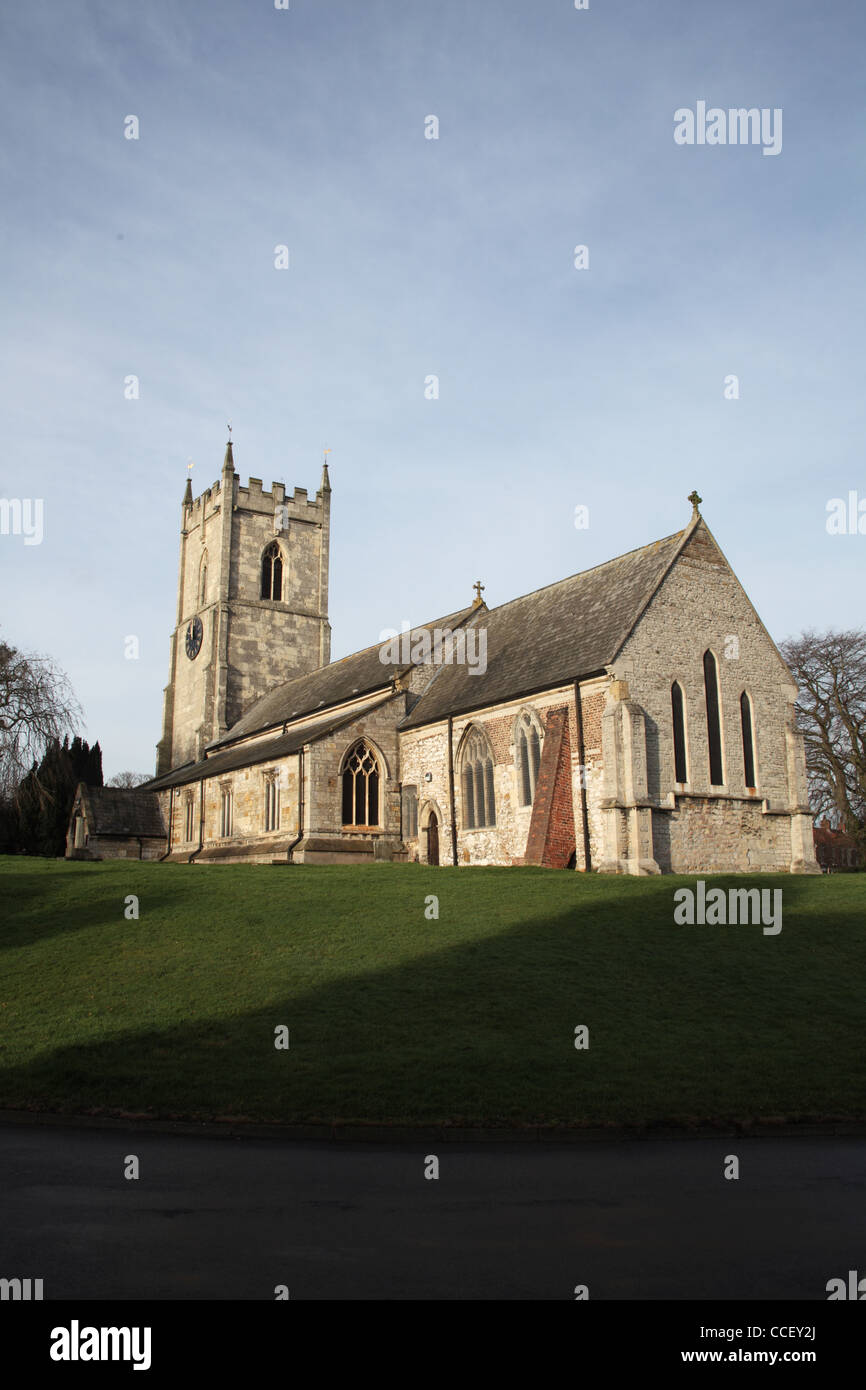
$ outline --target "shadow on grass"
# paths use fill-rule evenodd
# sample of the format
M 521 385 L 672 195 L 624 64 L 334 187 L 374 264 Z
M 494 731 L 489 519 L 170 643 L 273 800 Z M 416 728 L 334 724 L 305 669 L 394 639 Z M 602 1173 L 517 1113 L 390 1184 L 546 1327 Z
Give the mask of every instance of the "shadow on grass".
M 354 1120 L 430 1123 L 643 1123 L 778 1116 L 792 1118 L 862 1115 L 866 1109 L 866 1063 L 862 1046 L 863 917 L 831 893 L 789 876 L 754 876 L 748 886 L 783 887 L 783 930 L 778 937 L 764 937 L 760 926 L 680 926 L 673 924 L 673 892 L 695 879 L 575 881 L 573 907 L 478 935 L 471 895 L 456 896 L 468 937 L 443 946 L 440 923 L 417 914 L 418 952 L 398 964 L 364 968 L 312 988 L 291 988 L 274 973 L 274 1001 L 241 1011 L 226 988 L 209 1018 L 171 1026 L 133 1029 L 100 1041 L 51 1050 L 0 1073 L 0 1105 L 82 1112 L 100 1109 L 172 1117 L 233 1117 L 275 1122 Z M 415 880 L 422 895 L 435 882 L 445 903 L 450 875 L 465 886 L 465 870 L 422 873 Z M 371 873 L 367 913 L 388 880 Z M 288 1051 L 274 1048 L 275 1029 L 282 1024 L 291 1032 Z M 575 1049 L 575 1028 L 589 1028 L 589 1048 Z M 717 876 L 712 886 L 744 887 L 744 878 Z M 174 903 L 174 895 L 153 885 L 158 898 Z M 514 871 L 501 870 L 506 896 Z M 359 909 L 355 931 L 363 934 L 365 913 Z M 462 930 L 459 913 L 448 930 Z M 134 967 L 126 986 L 135 994 Z
M 167 876 L 174 866 L 164 866 L 137 860 L 114 861 L 110 867 L 88 862 L 75 862 L 73 866 L 62 860 L 36 860 L 39 867 L 25 868 L 35 860 L 23 858 L 12 861 L 6 858 L 3 867 L 14 861 L 14 872 L 0 874 L 0 950 L 17 949 L 28 946 L 35 940 L 44 940 L 95 927 L 116 925 L 123 921 L 126 895 L 139 893 L 142 886 L 141 871 L 148 875 L 146 882 L 148 907 L 152 910 L 176 905 L 176 892 Z M 55 900 L 46 905 L 46 886 L 54 867 L 70 876 L 62 880 L 62 889 Z

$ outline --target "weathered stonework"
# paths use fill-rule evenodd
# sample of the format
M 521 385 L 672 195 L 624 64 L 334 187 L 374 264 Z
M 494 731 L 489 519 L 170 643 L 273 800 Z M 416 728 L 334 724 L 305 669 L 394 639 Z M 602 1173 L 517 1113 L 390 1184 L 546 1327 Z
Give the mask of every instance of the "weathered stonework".
M 697 511 L 685 531 L 489 612 L 479 600 L 447 621 L 493 630 L 493 679 L 403 654 L 388 658 L 372 647 L 328 667 L 327 558 L 330 494 L 326 473 L 314 503 L 299 488 L 287 503 L 280 484 L 267 494 L 255 478 L 245 490 L 237 485 L 229 450 L 220 485 L 185 503 L 178 613 L 160 756 L 164 775 L 155 782 L 171 858 L 199 862 L 373 863 L 383 859 L 436 860 L 441 864 L 539 865 L 620 874 L 787 871 L 816 872 L 806 788 L 804 750 L 792 716 L 796 690 L 784 663 Z M 376 768 L 377 824 L 343 824 L 343 777 L 352 820 L 350 756 L 359 746 Z M 712 783 L 704 668 L 705 652 L 712 651 L 717 666 L 723 779 Z M 274 512 L 279 509 L 285 603 L 258 598 L 262 551 L 274 538 Z M 671 691 L 675 681 L 683 691 L 687 782 L 676 783 Z M 744 691 L 750 702 L 755 751 L 754 787 L 746 784 L 740 701 Z M 472 748 L 472 807 L 495 805 L 495 822 L 474 826 L 464 795 L 463 759 Z M 187 622 L 197 611 L 206 627 L 202 651 L 194 663 L 181 653 Z M 517 740 L 519 727 L 536 750 L 531 782 L 521 778 Z M 231 797 L 231 826 L 226 830 L 225 796 Z M 278 822 L 266 830 L 278 797 Z
M 788 670 L 739 583 L 702 523 L 686 544 L 615 661 L 613 674 L 639 693 L 646 734 L 646 794 L 653 807 L 653 856 L 662 870 L 675 872 L 772 870 L 815 871 L 811 824 L 805 782 L 805 757 L 792 721 L 796 689 Z M 703 666 L 704 651 L 715 654 L 719 679 L 724 783 L 711 786 Z M 675 783 L 671 691 L 674 680 L 680 683 L 685 697 L 688 784 Z M 750 790 L 745 783 L 739 697 L 745 691 L 752 702 L 757 786 Z
M 313 501 L 301 487 L 288 497 L 282 484 L 273 482 L 271 491 L 263 491 L 261 480 L 251 477 L 248 487 L 240 487 L 229 444 L 220 481 L 194 501 L 189 488 L 183 504 L 176 627 L 171 637 L 169 682 L 165 694 L 163 733 L 157 752 L 157 776 L 201 757 L 206 746 L 225 733 L 264 692 L 295 675 L 313 670 L 329 661 L 328 568 L 330 517 L 330 486 L 325 468 L 321 488 Z M 267 545 L 278 544 L 282 563 L 282 600 L 261 599 L 262 558 Z M 186 655 L 186 633 L 193 618 L 202 621 L 202 647 L 193 660 Z

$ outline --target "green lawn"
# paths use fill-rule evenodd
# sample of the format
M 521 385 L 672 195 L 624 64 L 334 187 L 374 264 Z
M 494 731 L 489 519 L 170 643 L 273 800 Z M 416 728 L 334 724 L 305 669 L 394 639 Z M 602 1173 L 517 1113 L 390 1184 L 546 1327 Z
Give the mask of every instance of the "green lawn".
M 866 1117 L 864 1014 L 866 876 L 754 877 L 748 885 L 783 889 L 783 930 L 765 937 L 760 926 L 677 926 L 673 920 L 673 892 L 694 878 L 614 879 L 535 869 L 430 869 L 424 866 L 306 867 L 95 864 L 0 858 L 0 1107 L 202 1118 L 227 1116 L 279 1122 L 351 1120 L 480 1124 L 693 1122 L 711 1119 Z M 283 1023 L 291 1030 L 289 1051 L 274 1049 L 274 1029 Z M 140 899 L 140 920 L 125 920 L 124 899 L 132 893 Z M 583 1023 L 591 1030 L 588 1050 L 574 1049 L 574 1029 Z M 439 898 L 439 920 L 424 917 L 428 893 Z M 743 887 L 742 878 L 713 878 L 713 885 Z

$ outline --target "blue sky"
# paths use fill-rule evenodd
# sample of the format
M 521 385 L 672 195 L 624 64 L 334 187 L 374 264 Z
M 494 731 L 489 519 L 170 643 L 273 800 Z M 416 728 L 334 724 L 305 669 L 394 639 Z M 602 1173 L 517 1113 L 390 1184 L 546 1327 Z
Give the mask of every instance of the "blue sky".
M 495 0 L 293 0 L 287 12 L 266 1 L 49 3 L 7 9 L 0 81 L 3 315 L 1 496 L 45 499 L 43 544 L 0 535 L 1 634 L 15 645 L 51 654 L 68 672 L 112 772 L 153 769 L 174 615 L 180 506 L 190 458 L 196 493 L 217 479 L 231 419 L 238 472 L 316 490 L 327 446 L 334 489 L 330 609 L 335 657 L 375 641 L 383 628 L 432 619 L 464 605 L 480 575 L 492 606 L 681 528 L 691 512 L 685 496 L 697 486 L 705 517 L 773 635 L 862 624 L 866 535 L 827 535 L 828 499 L 866 493 L 864 460 L 864 7 L 858 3 L 627 3 Z M 696 104 L 783 109 L 783 150 L 769 158 L 756 146 L 677 146 L 673 112 Z M 139 636 L 141 659 L 124 660 L 124 637 Z M 275 245 L 289 246 L 290 269 L 274 270 Z M 575 245 L 589 246 L 589 270 L 573 268 Z M 140 139 L 124 139 L 124 117 L 139 117 Z M 123 398 L 127 375 L 140 377 L 140 399 Z M 589 529 L 574 529 L 576 505 L 589 506 Z M 438 116 L 439 140 L 424 139 L 425 116 Z M 727 375 L 739 376 L 739 400 L 724 399 Z M 428 374 L 440 378 L 439 400 L 423 395 Z

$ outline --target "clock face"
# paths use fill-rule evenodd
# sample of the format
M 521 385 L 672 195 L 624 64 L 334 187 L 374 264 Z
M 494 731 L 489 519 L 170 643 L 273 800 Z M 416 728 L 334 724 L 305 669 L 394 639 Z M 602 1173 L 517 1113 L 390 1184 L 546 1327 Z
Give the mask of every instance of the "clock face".
M 191 661 L 198 655 L 201 647 L 203 636 L 203 626 L 200 618 L 196 616 L 189 624 L 186 633 L 185 642 L 186 654 Z

